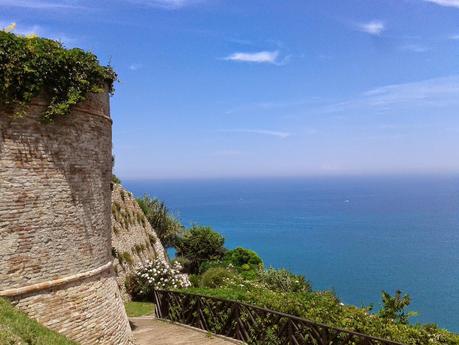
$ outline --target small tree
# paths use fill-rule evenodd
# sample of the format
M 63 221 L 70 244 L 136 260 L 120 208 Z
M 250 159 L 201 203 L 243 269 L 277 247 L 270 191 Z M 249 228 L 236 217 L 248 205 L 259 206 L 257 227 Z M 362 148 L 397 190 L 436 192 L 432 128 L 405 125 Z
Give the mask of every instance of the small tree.
M 218 260 L 222 258 L 225 252 L 224 243 L 224 238 L 218 233 L 214 231 L 209 227 L 195 225 L 185 232 L 183 238 L 180 239 L 177 244 L 177 256 L 185 258 L 189 260 L 188 267 L 185 269 L 190 273 L 196 274 L 199 273 L 201 264 L 207 261 Z
M 263 266 L 263 262 L 256 252 L 245 248 L 239 247 L 228 251 L 225 255 L 223 260 L 227 263 L 231 263 L 234 266 L 239 268 L 247 265 L 251 268 L 257 268 Z
M 387 291 L 382 291 L 382 299 L 383 307 L 379 312 L 379 316 L 383 318 L 392 320 L 397 323 L 404 324 L 409 324 L 409 318 L 417 314 L 413 312 L 408 312 L 405 310 L 411 302 L 411 297 L 407 294 L 402 296 L 402 292 L 398 289 L 393 297 Z
M 174 247 L 177 241 L 177 238 L 183 233 L 183 227 L 179 220 L 171 213 L 163 202 L 157 199 L 145 196 L 137 201 L 150 224 L 155 231 L 164 247 Z

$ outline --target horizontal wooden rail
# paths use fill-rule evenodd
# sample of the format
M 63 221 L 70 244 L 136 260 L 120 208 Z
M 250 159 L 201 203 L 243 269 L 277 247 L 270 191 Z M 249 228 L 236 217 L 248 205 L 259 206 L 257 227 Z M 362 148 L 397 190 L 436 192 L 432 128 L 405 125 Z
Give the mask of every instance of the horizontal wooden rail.
M 188 325 L 246 342 L 251 345 L 396 345 L 403 345 L 403 344 L 359 333 L 332 327 L 295 316 L 240 302 L 184 292 L 156 290 L 154 294 L 157 317 Z

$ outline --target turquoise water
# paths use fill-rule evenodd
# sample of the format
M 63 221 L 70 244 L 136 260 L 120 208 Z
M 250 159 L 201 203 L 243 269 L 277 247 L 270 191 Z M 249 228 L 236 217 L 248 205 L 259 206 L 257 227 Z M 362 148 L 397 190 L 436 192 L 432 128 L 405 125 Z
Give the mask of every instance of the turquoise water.
M 259 179 L 180 181 L 124 181 L 125 186 L 137 196 L 148 194 L 164 200 L 171 209 L 175 210 L 186 225 L 196 223 L 209 225 L 225 235 L 227 247 L 243 246 L 253 249 L 261 255 L 267 265 L 286 268 L 305 275 L 317 289 L 334 289 L 343 302 L 358 305 L 379 304 L 381 290 L 393 291 L 399 289 L 410 294 L 413 301 L 411 309 L 420 313 L 415 322 L 436 323 L 442 327 L 459 332 L 459 177 L 386 177 L 378 178 Z

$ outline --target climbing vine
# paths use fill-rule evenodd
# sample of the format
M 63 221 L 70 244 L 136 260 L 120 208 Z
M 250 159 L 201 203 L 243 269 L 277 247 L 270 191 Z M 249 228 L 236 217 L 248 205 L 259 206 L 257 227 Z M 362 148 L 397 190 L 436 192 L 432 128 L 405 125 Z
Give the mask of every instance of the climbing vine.
M 88 93 L 96 93 L 105 91 L 108 86 L 108 92 L 113 93 L 113 85 L 118 76 L 110 66 L 101 66 L 97 58 L 94 54 L 78 49 L 67 49 L 59 42 L 52 40 L 33 36 L 29 37 L 16 35 L 5 31 L 0 31 L 0 105 L 10 109 L 20 116 L 25 113 L 31 100 L 39 94 L 45 95 L 49 100 L 49 104 L 46 110 L 42 115 L 43 122 L 51 122 L 61 116 L 65 116 L 69 114 L 73 106 L 84 100 Z

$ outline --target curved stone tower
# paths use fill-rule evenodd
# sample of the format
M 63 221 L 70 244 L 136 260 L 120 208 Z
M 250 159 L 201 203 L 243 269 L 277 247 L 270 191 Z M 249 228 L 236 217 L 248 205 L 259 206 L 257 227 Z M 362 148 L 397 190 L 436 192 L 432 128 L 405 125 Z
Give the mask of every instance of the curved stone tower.
M 40 116 L 46 108 L 47 102 L 43 97 L 35 99 L 24 117 L 18 118 L 4 109 L 0 109 L 0 296 L 6 297 L 19 308 L 48 327 L 64 334 L 81 344 L 130 344 L 131 332 L 114 276 L 111 251 L 111 195 L 112 153 L 111 120 L 109 116 L 109 99 L 107 93 L 89 95 L 87 100 L 75 108 L 68 117 L 56 119 L 54 123 L 44 124 L 40 122 Z

